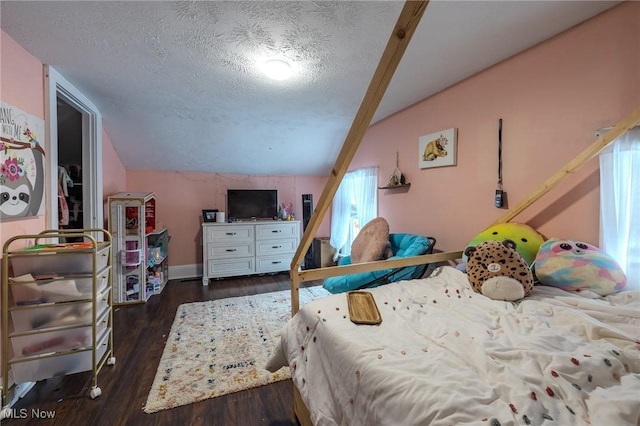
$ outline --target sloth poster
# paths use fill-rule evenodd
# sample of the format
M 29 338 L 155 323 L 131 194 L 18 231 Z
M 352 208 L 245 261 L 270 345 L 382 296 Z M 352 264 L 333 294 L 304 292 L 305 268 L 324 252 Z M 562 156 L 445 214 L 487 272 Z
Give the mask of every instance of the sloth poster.
M 45 184 L 44 165 L 44 121 L 2 101 L 0 105 L 0 220 L 4 221 L 11 219 L 44 215 L 44 188 Z

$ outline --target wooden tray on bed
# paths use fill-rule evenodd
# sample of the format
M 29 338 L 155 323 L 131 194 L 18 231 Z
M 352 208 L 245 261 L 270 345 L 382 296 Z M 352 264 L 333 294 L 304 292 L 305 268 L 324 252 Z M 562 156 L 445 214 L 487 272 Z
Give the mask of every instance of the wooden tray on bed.
M 353 323 L 374 325 L 382 323 L 382 319 L 374 299 L 370 292 L 360 291 L 352 291 L 347 294 L 348 307 L 350 319 Z

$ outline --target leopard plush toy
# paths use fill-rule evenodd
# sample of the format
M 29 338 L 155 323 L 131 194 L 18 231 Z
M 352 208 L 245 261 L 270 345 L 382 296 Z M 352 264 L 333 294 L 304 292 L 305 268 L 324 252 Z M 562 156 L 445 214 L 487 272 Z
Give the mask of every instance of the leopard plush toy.
M 495 300 L 512 301 L 521 299 L 530 293 L 533 287 L 533 275 L 530 268 L 516 249 L 516 244 L 508 239 L 501 242 L 497 241 L 486 241 L 475 247 L 469 247 L 464 251 L 468 258 L 467 273 L 469 281 L 474 291 Z

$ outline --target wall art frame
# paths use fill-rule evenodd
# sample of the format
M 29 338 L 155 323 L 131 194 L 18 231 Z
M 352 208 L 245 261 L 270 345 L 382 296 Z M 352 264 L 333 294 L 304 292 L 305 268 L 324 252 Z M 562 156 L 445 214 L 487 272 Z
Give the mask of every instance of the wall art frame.
M 42 142 L 45 135 L 45 124 L 43 120 L 5 102 L 0 102 L 0 221 L 41 216 L 45 214 L 45 153 Z
M 203 221 L 206 222 L 216 222 L 216 214 L 218 211 L 218 209 L 203 209 L 202 211 Z
M 449 166 L 455 166 L 457 161 L 457 128 L 451 128 L 418 137 L 418 164 L 421 169 Z

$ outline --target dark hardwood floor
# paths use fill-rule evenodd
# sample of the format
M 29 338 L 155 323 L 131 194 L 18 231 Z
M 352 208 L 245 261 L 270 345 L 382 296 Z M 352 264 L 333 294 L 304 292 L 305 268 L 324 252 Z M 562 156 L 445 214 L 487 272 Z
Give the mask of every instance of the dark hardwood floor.
M 173 280 L 168 283 L 162 294 L 151 297 L 147 303 L 114 308 L 114 345 L 116 361 L 115 366 L 105 366 L 99 374 L 98 383 L 103 395 L 93 400 L 89 397 L 91 373 L 83 373 L 49 379 L 37 383 L 31 391 L 14 405 L 16 415 L 26 417 L 2 420 L 2 424 L 29 425 L 33 424 L 64 425 L 260 425 L 282 426 L 297 424 L 292 408 L 293 386 L 290 380 L 210 399 L 197 403 L 149 414 L 142 412 L 178 306 L 184 303 L 248 295 L 290 289 L 289 274 L 280 274 L 211 281 L 209 286 L 203 286 L 200 278 L 188 281 Z M 36 413 L 54 413 L 53 419 L 37 418 Z M 305 286 L 318 285 L 318 282 L 309 282 Z

